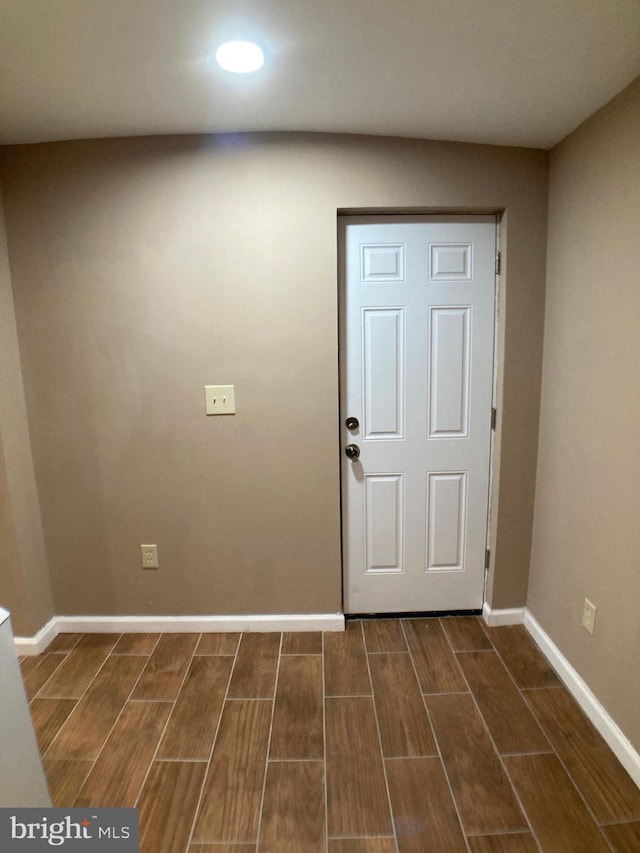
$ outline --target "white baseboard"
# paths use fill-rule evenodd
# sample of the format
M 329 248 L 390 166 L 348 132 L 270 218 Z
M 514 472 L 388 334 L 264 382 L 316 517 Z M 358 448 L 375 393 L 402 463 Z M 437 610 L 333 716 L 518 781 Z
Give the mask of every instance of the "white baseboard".
M 53 617 L 32 637 L 14 637 L 14 645 L 16 652 L 19 656 L 30 656 L 40 654 L 53 640 L 57 635 L 59 631 L 57 625 L 57 617 Z
M 15 637 L 14 642 L 18 655 L 31 655 L 40 654 L 58 633 L 103 633 L 180 632 L 184 633 L 221 632 L 322 631 L 343 631 L 345 623 L 344 614 L 340 613 L 323 614 L 295 614 L 172 616 L 55 616 L 33 638 Z
M 640 787 L 640 755 L 631 744 L 617 724 L 597 698 L 583 679 L 545 631 L 527 608 L 524 618 L 524 626 L 554 668 L 564 684 L 637 785 Z
M 493 609 L 485 602 L 483 606 L 483 617 L 486 624 L 491 627 L 495 626 L 512 625 L 522 624 L 525 616 L 525 608 Z

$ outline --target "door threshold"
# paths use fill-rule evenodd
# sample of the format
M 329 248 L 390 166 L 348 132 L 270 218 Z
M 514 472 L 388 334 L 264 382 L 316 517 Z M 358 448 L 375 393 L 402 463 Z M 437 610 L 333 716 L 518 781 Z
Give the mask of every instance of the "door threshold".
M 482 615 L 482 609 L 478 608 L 476 609 L 467 609 L 432 611 L 417 611 L 386 613 L 345 614 L 345 620 L 393 619 L 415 619 L 463 616 L 478 616 Z

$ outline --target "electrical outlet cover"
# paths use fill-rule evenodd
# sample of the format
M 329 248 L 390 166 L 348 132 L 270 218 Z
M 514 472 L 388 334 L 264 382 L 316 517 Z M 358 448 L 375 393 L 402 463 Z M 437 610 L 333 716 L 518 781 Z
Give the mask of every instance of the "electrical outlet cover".
M 143 544 L 140 546 L 141 550 L 141 563 L 143 569 L 158 569 L 158 558 L 157 545 L 153 544 Z
M 593 636 L 595 629 L 595 621 L 597 609 L 595 605 L 589 600 L 585 598 L 584 603 L 582 625 L 589 634 Z

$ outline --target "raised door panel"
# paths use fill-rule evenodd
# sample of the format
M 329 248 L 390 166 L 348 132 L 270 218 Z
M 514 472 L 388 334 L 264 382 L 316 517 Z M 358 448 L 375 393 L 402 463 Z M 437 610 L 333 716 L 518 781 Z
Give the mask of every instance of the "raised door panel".
M 367 572 L 401 572 L 403 567 L 404 489 L 404 477 L 400 474 L 367 475 L 365 494 L 366 556 L 365 564 Z
M 360 279 L 362 283 L 397 282 L 404 282 L 405 252 L 405 244 L 387 244 L 379 243 L 377 244 L 361 245 L 360 249 L 361 265 L 361 274 Z
M 431 243 L 429 247 L 429 281 L 471 281 L 473 276 L 472 267 L 472 243 Z
M 403 438 L 404 426 L 404 308 L 379 309 L 365 308 L 362 314 L 362 363 L 364 402 L 364 438 L 386 440 Z
M 468 438 L 470 365 L 470 307 L 431 307 L 429 314 L 429 369 L 428 386 L 429 438 Z
M 464 567 L 465 541 L 467 506 L 467 472 L 458 473 L 428 473 L 427 478 L 427 571 L 462 571 Z

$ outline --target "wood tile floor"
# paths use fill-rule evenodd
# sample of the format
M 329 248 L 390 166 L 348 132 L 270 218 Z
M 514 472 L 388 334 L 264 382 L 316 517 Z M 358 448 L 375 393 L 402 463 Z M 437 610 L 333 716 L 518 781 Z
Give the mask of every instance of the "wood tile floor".
M 640 792 L 574 702 L 521 626 L 488 628 L 476 617 L 438 619 L 349 621 L 345 633 L 59 635 L 43 655 L 20 662 L 54 804 L 62 806 L 139 806 L 142 853 L 453 853 L 523 853 L 540 850 L 556 853 L 640 850 Z

